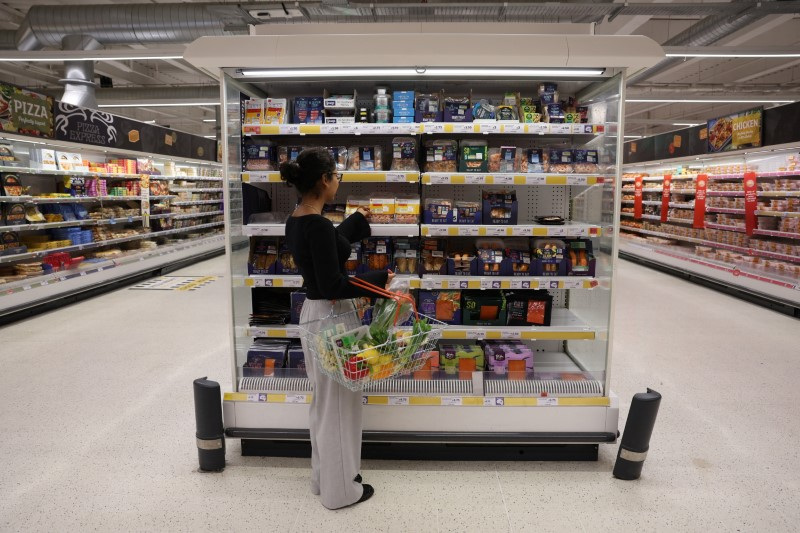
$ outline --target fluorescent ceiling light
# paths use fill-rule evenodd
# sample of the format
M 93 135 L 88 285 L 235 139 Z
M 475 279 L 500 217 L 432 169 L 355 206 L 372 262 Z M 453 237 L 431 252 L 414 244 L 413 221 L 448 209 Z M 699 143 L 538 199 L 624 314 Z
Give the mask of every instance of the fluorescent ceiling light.
M 709 58 L 791 58 L 800 57 L 800 53 L 770 53 L 748 52 L 738 52 L 733 51 L 729 52 L 699 52 L 675 53 L 669 52 L 665 53 L 665 57 L 686 57 Z
M 643 136 L 635 135 L 624 135 L 624 138 L 629 138 L 636 139 L 643 138 Z
M 749 99 L 745 100 L 741 99 L 661 99 L 634 98 L 630 99 L 626 99 L 626 102 L 633 103 L 791 103 L 796 100 L 753 99 Z
M 174 107 L 197 106 L 217 106 L 221 104 L 218 102 L 178 102 L 174 103 L 137 103 L 115 104 L 99 104 L 98 108 L 110 108 L 133 107 Z
M 203 122 L 216 122 L 216 119 L 203 119 Z
M 145 121 L 144 122 L 144 123 L 153 124 L 157 123 L 156 122 L 156 120 L 147 120 Z
M 491 76 L 520 77 L 576 77 L 601 76 L 606 70 L 602 68 L 492 68 L 479 68 L 399 67 L 397 68 L 362 68 L 298 69 L 263 69 L 241 70 L 242 75 L 246 77 L 281 78 L 319 78 L 342 77 L 475 77 Z
M 137 60 L 163 60 L 182 59 L 183 55 L 155 55 L 151 56 L 102 56 L 70 57 L 63 56 L 61 57 L 36 57 L 32 56 L 20 57 L 0 57 L 0 61 L 17 62 L 52 62 L 75 61 L 114 61 Z
M 204 136 L 205 138 L 216 139 L 216 135 L 206 135 Z
M 672 123 L 672 125 L 677 126 L 687 126 L 692 127 L 701 125 L 701 123 Z

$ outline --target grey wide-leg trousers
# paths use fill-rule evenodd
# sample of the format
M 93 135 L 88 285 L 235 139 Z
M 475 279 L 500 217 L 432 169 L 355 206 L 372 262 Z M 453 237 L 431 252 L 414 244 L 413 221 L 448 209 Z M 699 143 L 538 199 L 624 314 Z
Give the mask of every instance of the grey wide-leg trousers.
M 313 394 L 310 409 L 309 425 L 312 450 L 312 492 L 320 496 L 321 502 L 326 508 L 335 509 L 350 505 L 359 500 L 363 493 L 363 486 L 354 480 L 360 469 L 362 433 L 362 392 L 353 392 L 332 380 L 320 371 L 309 348 L 309 338 L 301 336 L 308 376 L 313 386 Z M 317 322 L 331 315 L 345 313 L 354 309 L 352 301 L 305 300 L 300 315 L 300 325 L 314 331 L 319 331 L 328 327 L 328 323 L 339 323 L 341 319 Z M 355 315 L 347 315 L 352 317 L 352 324 L 346 325 L 347 329 L 354 329 L 361 325 Z

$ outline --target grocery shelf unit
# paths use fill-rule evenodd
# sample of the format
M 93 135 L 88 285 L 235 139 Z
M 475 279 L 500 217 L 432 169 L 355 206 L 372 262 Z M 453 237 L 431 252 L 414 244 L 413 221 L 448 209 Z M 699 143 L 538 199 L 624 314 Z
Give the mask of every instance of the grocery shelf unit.
M 354 192 L 419 193 L 422 199 L 436 197 L 475 200 L 482 190 L 515 189 L 519 203 L 519 226 L 461 226 L 372 224 L 372 235 L 415 236 L 440 235 L 444 237 L 507 235 L 577 237 L 591 238 L 597 260 L 595 277 L 556 277 L 410 276 L 411 289 L 434 288 L 547 288 L 555 299 L 550 327 L 508 327 L 446 326 L 443 339 L 522 339 L 534 343 L 536 372 L 517 382 L 491 373 L 475 372 L 470 379 L 392 379 L 373 384 L 364 393 L 364 442 L 575 445 L 596 459 L 598 444 L 617 440 L 618 400 L 609 387 L 614 275 L 618 213 L 617 180 L 626 72 L 653 65 L 663 54 L 657 45 L 644 37 L 619 37 L 379 33 L 375 26 L 349 30 L 346 36 L 322 24 L 317 34 L 291 35 L 291 28 L 275 30 L 283 35 L 236 38 L 202 38 L 190 45 L 184 57 L 199 68 L 221 77 L 223 105 L 226 115 L 223 131 L 228 197 L 245 184 L 268 191 L 276 219 L 257 222 L 231 216 L 225 232 L 230 244 L 232 371 L 235 390 L 224 395 L 224 416 L 227 436 L 242 438 L 245 454 L 257 441 L 308 440 L 307 413 L 312 391 L 303 371 L 279 368 L 272 376 L 243 377 L 242 366 L 253 337 L 298 337 L 297 325 L 249 326 L 253 291 L 302 286 L 301 276 L 248 276 L 246 252 L 235 251 L 235 244 L 252 235 L 283 235 L 284 217 L 294 209 L 297 198 L 274 171 L 242 171 L 240 153 L 242 135 L 281 145 L 327 146 L 382 145 L 386 154 L 394 136 L 412 136 L 419 146 L 430 138 L 488 138 L 493 145 L 586 147 L 600 151 L 601 164 L 597 174 L 445 173 L 401 171 L 345 172 L 337 195 L 342 200 Z M 590 107 L 588 124 L 445 123 L 243 126 L 240 102 L 252 97 L 286 97 L 356 91 L 371 98 L 375 86 L 390 85 L 393 90 L 440 91 L 497 97 L 508 90 L 535 93 L 539 81 L 556 81 L 562 93 L 575 94 Z M 468 81 L 443 78 L 347 79 L 314 77 L 281 79 L 245 75 L 242 69 L 420 65 L 454 67 L 530 65 L 526 50 L 536 50 L 543 67 L 605 67 L 601 78 L 549 77 L 532 79 L 484 77 Z M 535 215 L 559 215 L 569 222 L 562 226 L 536 225 Z M 463 46 L 469 41 L 469 49 L 484 51 L 476 60 Z M 384 169 L 392 157 L 384 155 Z
M 26 247 L 5 246 L 0 256 L 0 320 L 8 320 L 67 297 L 155 272 L 162 272 L 222 251 L 224 247 L 223 227 L 222 174 L 221 164 L 204 160 L 177 158 L 128 150 L 107 148 L 44 138 L 33 138 L 0 131 L 0 144 L 10 147 L 14 155 L 13 161 L 0 161 L 0 176 L 16 175 L 25 189 L 22 195 L 0 195 L 0 207 L 7 216 L 9 206 L 38 207 L 80 203 L 91 216 L 86 218 L 48 222 L 36 216 L 13 223 L 0 216 L 0 234 L 32 242 L 54 230 L 73 228 L 96 232 L 85 242 L 65 241 L 62 246 L 30 249 Z M 77 153 L 86 161 L 103 163 L 110 158 L 151 159 L 159 175 L 46 169 L 42 162 L 42 150 Z M 77 178 L 104 180 L 109 190 L 116 186 L 121 189 L 134 182 L 140 192 L 134 195 L 72 196 L 60 192 L 60 182 Z M 74 266 L 26 274 L 14 265 L 39 263 L 48 256 L 60 252 L 85 259 Z M 217 184 L 217 189 L 194 188 L 198 184 Z M 151 194 L 150 183 L 156 192 L 165 194 Z M 107 253 L 115 248 L 119 253 Z
M 622 196 L 620 253 L 623 258 L 634 260 L 703 282 L 753 301 L 800 317 L 800 184 L 800 143 L 624 165 Z M 747 178 L 755 181 L 752 230 L 747 232 L 744 183 Z M 642 217 L 638 219 L 634 217 L 635 174 L 648 174 L 644 179 Z M 705 209 L 697 205 L 699 223 L 695 223 L 695 199 L 698 176 L 707 178 Z M 672 175 L 667 222 L 662 222 L 662 186 L 665 175 Z

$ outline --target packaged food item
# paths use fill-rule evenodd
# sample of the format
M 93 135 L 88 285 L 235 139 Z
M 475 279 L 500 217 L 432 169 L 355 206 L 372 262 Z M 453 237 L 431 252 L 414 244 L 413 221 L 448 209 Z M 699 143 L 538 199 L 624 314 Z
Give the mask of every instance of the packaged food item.
M 268 98 L 264 100 L 263 107 L 262 124 L 284 124 L 286 121 L 288 102 L 286 98 Z
M 416 274 L 418 271 L 418 249 L 419 243 L 417 238 L 393 238 L 394 254 L 394 267 L 393 269 L 396 274 Z
M 539 216 L 536 216 L 535 219 L 538 224 L 549 225 L 562 225 L 565 223 L 565 219 L 563 217 L 552 215 L 543 215 Z
M 508 191 L 494 191 L 496 192 L 485 191 L 482 193 L 483 201 L 483 223 L 488 224 L 512 225 L 517 224 L 518 206 L 515 190 Z
M 550 103 L 544 104 L 543 102 L 542 106 L 546 122 L 555 123 L 564 123 L 564 118 L 563 111 L 560 103 Z
M 591 240 L 581 239 L 567 241 L 567 251 L 569 255 L 568 275 L 587 276 L 593 276 L 595 268 L 595 259 L 592 252 L 592 244 Z M 742 243 L 745 248 L 748 244 Z
M 362 268 L 361 268 L 363 261 L 362 244 L 361 241 L 351 244 L 351 253 L 348 259 L 345 263 L 345 269 L 348 275 L 353 276 L 361 272 Z
M 365 264 L 368 270 L 379 271 L 385 271 L 390 267 L 392 262 L 391 245 L 390 239 L 386 237 L 372 237 L 365 240 L 363 256 Z
M 25 204 L 21 203 L 2 203 L 3 221 L 3 225 L 8 226 L 26 224 L 26 213 Z
M 445 274 L 443 267 L 446 265 L 445 249 L 445 239 L 424 238 L 421 242 L 421 252 L 422 274 Z
M 521 151 L 514 147 L 508 146 L 497 148 L 489 148 L 488 153 L 488 171 L 493 172 L 510 173 L 519 171 L 520 163 L 518 155 Z
M 502 326 L 506 325 L 507 314 L 505 297 L 501 291 L 497 290 L 484 290 L 480 291 L 466 291 L 462 293 L 462 323 L 466 325 L 489 326 Z
M 495 107 L 496 120 L 500 121 L 519 122 L 519 114 L 518 109 L 516 105 L 500 105 Z
M 370 208 L 370 198 L 367 196 L 348 196 L 346 202 L 345 217 L 348 217 L 357 211 L 361 207 Z
M 291 162 L 295 161 L 297 157 L 305 148 L 304 146 L 282 146 L 278 148 L 278 163 Z
M 472 274 L 477 265 L 474 260 L 476 256 L 475 249 L 475 244 L 471 238 L 455 237 L 448 239 L 448 275 L 460 275 L 467 276 Z
M 552 301 L 552 296 L 545 290 L 536 290 L 534 291 L 507 291 L 505 294 L 507 305 L 507 325 L 512 326 L 549 326 L 551 321 Z
M 503 252 L 505 245 L 503 239 L 497 238 L 482 238 L 476 240 L 477 255 L 479 260 L 478 265 L 479 275 L 492 275 L 497 276 L 501 275 L 501 267 L 504 257 Z
M 323 123 L 323 98 L 320 96 L 309 96 L 307 97 L 296 97 L 294 101 L 294 124 L 319 124 Z
M 475 345 L 457 344 L 451 344 L 441 344 L 439 348 L 440 357 L 439 366 L 446 374 L 455 374 L 459 371 L 464 371 L 465 367 L 464 363 L 469 362 L 472 371 L 482 371 L 485 366 L 485 358 L 483 350 L 480 346 Z M 465 379 L 471 379 L 471 372 L 466 375 L 461 377 Z
M 327 90 L 324 93 L 323 105 L 326 111 L 338 109 L 347 110 L 354 110 L 356 105 L 357 97 L 357 92 L 355 91 L 351 94 L 329 94 Z
M 20 180 L 16 175 L 10 174 L 4 174 L 1 179 L 2 180 L 3 194 L 6 196 L 19 196 L 23 195 L 23 188 L 22 184 Z
M 8 231 L 5 232 L 0 232 L 0 255 L 15 253 L 21 253 L 25 250 L 20 250 L 21 246 L 18 232 Z
M 244 145 L 243 149 L 244 169 L 252 171 L 271 171 L 276 170 L 275 161 L 275 146 L 270 143 L 266 144 L 258 143 L 249 143 Z
M 41 163 L 41 170 L 57 170 L 56 154 L 54 150 L 47 149 L 43 149 L 40 151 Z
M 496 109 L 494 105 L 490 103 L 490 101 L 486 99 L 481 99 L 478 101 L 473 103 L 472 111 L 473 117 L 473 121 L 491 121 L 496 120 Z
M 338 109 L 326 109 L 324 112 L 324 120 L 326 124 L 354 124 L 356 121 L 356 113 L 355 109 L 350 110 Z
M 249 125 L 260 125 L 263 121 L 263 101 L 260 99 L 251 99 L 245 102 L 244 124 Z
M 382 170 L 382 147 L 377 146 L 355 147 L 350 147 L 347 154 L 348 170 L 355 171 L 371 171 Z
M 395 213 L 394 222 L 398 224 L 418 224 L 421 210 L 421 201 L 418 195 L 413 194 L 401 195 L 396 195 L 395 202 Z
M 521 160 L 520 165 L 520 171 L 526 173 L 548 173 L 550 168 L 549 161 L 549 156 L 541 149 L 533 148 L 526 150 L 525 155 Z
M 275 273 L 275 264 L 278 259 L 278 251 L 277 240 L 272 237 L 250 237 L 250 253 L 248 261 L 248 274 L 254 275 L 269 275 Z
M 533 350 L 521 341 L 489 340 L 483 340 L 478 343 L 483 347 L 487 363 L 488 369 L 498 374 L 505 374 L 508 372 L 509 362 L 522 362 L 526 372 L 533 372 Z
M 462 201 L 457 201 L 453 210 L 453 224 L 480 224 L 482 221 L 482 205 L 480 202 Z
M 452 211 L 453 207 L 453 201 L 450 199 L 434 198 L 425 199 L 425 211 L 423 215 L 423 221 L 427 224 L 448 224 L 453 222 L 454 216 Z
M 440 104 L 440 94 L 418 94 L 416 98 L 415 110 L 416 108 L 415 119 L 418 122 L 439 122 L 442 120 L 442 116 Z
M 565 173 L 574 173 L 573 160 L 573 151 L 569 149 L 549 149 L 549 160 L 550 172 L 562 174 Z
M 575 172 L 585 174 L 598 172 L 598 150 L 590 150 L 578 149 L 573 151 L 574 161 L 573 167 Z
M 532 262 L 530 248 L 530 244 L 527 238 L 521 237 L 512 237 L 504 240 L 505 244 L 504 255 L 507 272 L 501 272 L 505 275 L 522 276 L 532 275 Z
M 16 157 L 14 155 L 13 149 L 10 145 L 4 144 L 0 144 L 0 161 L 7 162 L 11 162 L 16 161 Z
M 326 148 L 336 163 L 336 168 L 339 172 L 347 170 L 348 149 L 343 146 L 335 146 Z
M 324 204 L 322 215 L 326 218 L 330 220 L 335 224 L 338 224 L 344 221 L 346 209 L 346 204 Z
M 470 98 L 467 96 L 459 97 L 453 96 L 449 96 L 444 98 L 444 122 L 470 122 L 473 120 L 472 111 L 470 104 Z
M 300 272 L 289 249 L 285 238 L 281 238 L 279 241 L 279 254 L 277 263 L 276 274 L 291 275 L 298 275 Z
M 538 93 L 541 97 L 541 95 L 547 93 L 555 93 L 558 89 L 557 83 L 553 82 L 542 82 L 538 88 Z
M 392 156 L 391 170 L 396 171 L 419 171 L 417 160 L 416 140 L 412 137 L 397 137 L 392 140 L 392 145 L 393 149 Z
M 368 219 L 370 223 L 381 224 L 387 224 L 395 222 L 395 199 L 393 196 L 379 195 L 370 197 L 370 213 Z
M 487 141 L 466 139 L 461 141 L 460 148 L 459 171 L 464 172 L 486 172 L 488 168 L 488 145 Z
M 448 324 L 456 325 L 461 323 L 461 291 L 439 290 L 433 291 L 419 290 L 419 302 L 418 309 L 420 313 L 430 316 Z
M 576 111 L 579 115 L 580 119 L 580 123 L 588 123 L 588 118 L 589 110 L 588 106 L 577 106 Z
M 457 141 L 448 139 L 441 139 L 439 140 L 430 140 L 425 143 L 425 172 L 456 172 L 458 169 L 458 145 Z
M 409 118 L 413 121 L 415 114 L 415 104 L 414 91 L 395 91 L 393 95 L 392 110 L 393 117 L 398 118 Z M 396 119 L 395 122 L 399 122 Z

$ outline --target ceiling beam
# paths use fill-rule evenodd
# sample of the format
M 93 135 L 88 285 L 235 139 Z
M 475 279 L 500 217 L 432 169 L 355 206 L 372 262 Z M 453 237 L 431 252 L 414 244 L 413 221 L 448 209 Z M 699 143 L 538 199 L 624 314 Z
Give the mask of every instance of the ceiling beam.
M 738 79 L 737 82 L 744 82 L 752 80 L 758 78 L 793 67 L 800 64 L 800 59 L 762 70 L 758 72 L 749 75 Z
M 33 80 L 41 82 L 47 85 L 59 85 L 60 76 L 47 72 L 43 72 L 39 69 L 35 69 L 21 65 L 5 62 L 0 62 L 0 71 L 21 77 L 26 80 Z

